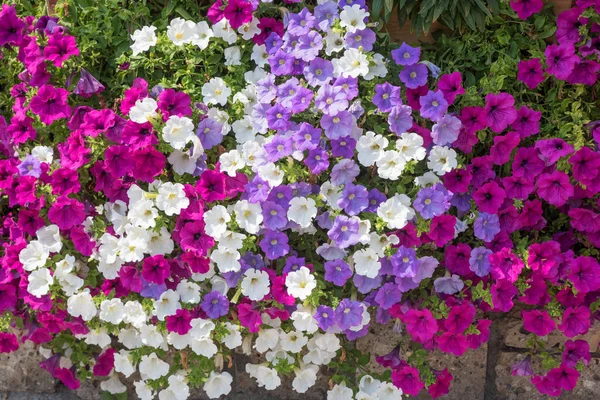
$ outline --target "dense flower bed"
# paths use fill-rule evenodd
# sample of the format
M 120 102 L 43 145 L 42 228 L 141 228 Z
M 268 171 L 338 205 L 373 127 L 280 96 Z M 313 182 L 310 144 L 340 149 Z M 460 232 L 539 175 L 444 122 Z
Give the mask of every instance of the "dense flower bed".
M 445 74 L 421 57 L 421 49 L 404 44 L 389 48 L 372 26 L 364 1 L 323 2 L 310 10 L 291 1 L 282 16 L 274 4 L 233 0 L 216 2 L 200 23 L 174 17 L 164 31 L 148 25 L 132 33 L 131 53 L 121 59 L 121 76 L 135 78 L 114 108 L 104 105 L 104 85 L 79 66 L 77 42 L 55 18 L 18 17 L 13 7 L 4 5 L 0 14 L 0 42 L 4 61 L 14 69 L 18 62 L 20 83 L 11 88 L 13 114 L 0 120 L 0 188 L 3 223 L 0 280 L 0 352 L 14 352 L 21 341 L 32 340 L 48 358 L 41 366 L 72 389 L 93 376 L 106 376 L 101 389 L 114 394 L 126 391 L 121 379 L 133 376 L 139 398 L 185 399 L 192 387 L 202 387 L 211 399 L 230 393 L 232 378 L 224 364 L 236 349 L 261 356 L 245 366 L 246 372 L 269 391 L 280 386 L 282 376 L 291 376 L 293 389 L 302 394 L 315 384 L 320 369 L 327 365 L 332 374 L 328 399 L 394 399 L 426 390 L 435 398 L 451 391 L 452 374 L 429 367 L 427 353 L 436 350 L 460 356 L 488 341 L 491 321 L 486 315 L 520 309 L 524 328 L 536 337 L 558 332 L 569 338 L 559 353 L 547 351 L 539 340 L 531 340 L 531 352 L 512 372 L 528 376 L 540 392 L 554 396 L 573 389 L 593 350 L 583 338 L 599 315 L 600 179 L 599 128 L 594 125 L 577 139 L 539 133 L 545 110 L 518 103 L 510 92 L 491 92 L 463 107 L 457 105 L 465 94 L 460 71 Z M 595 85 L 598 71 L 598 3 L 578 0 L 576 7 L 558 16 L 555 42 L 536 58 L 523 57 L 517 67 L 521 90 L 533 90 L 547 79 L 562 85 Z M 373 325 L 394 324 L 399 344 L 390 354 L 376 356 L 389 371 L 381 375 L 364 371 L 369 358 L 351 346 Z M 512 1 L 519 18 L 529 18 L 541 9 L 538 1 Z M 153 83 L 137 76 L 159 73 L 164 77 Z M 542 360 L 543 371 L 531 367 L 534 359 Z

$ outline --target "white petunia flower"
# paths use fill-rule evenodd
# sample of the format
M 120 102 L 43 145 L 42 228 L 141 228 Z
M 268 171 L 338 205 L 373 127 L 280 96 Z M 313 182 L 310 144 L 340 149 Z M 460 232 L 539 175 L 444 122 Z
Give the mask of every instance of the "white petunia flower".
M 231 89 L 228 87 L 223 79 L 217 77 L 215 78 L 211 78 L 208 82 L 203 85 L 202 89 L 203 101 L 208 105 L 215 104 L 219 104 L 223 106 L 227 104 L 228 97 L 231 95 Z
M 237 171 L 245 167 L 245 163 L 239 151 L 237 150 L 231 150 L 220 155 L 219 159 L 220 163 L 220 170 L 228 174 L 230 176 L 235 178 Z
M 370 13 L 362 9 L 359 4 L 355 4 L 351 6 L 345 6 L 340 14 L 340 26 L 347 29 L 345 31 L 352 33 L 357 31 L 366 29 L 365 19 L 370 15 Z
M 356 251 L 353 256 L 353 260 L 355 265 L 355 271 L 357 275 L 365 276 L 369 278 L 373 278 L 377 277 L 378 273 L 381 268 L 381 264 L 379 261 L 379 257 L 373 249 L 368 248 Z
M 221 396 L 228 395 L 231 391 L 231 385 L 233 381 L 233 377 L 227 372 L 218 373 L 212 370 L 209 376 L 203 387 L 204 390 L 209 398 L 214 399 L 220 398 Z
M 224 65 L 229 66 L 234 66 L 241 65 L 241 52 L 240 47 L 236 46 L 232 46 L 227 48 L 224 50 L 225 61 Z
M 133 53 L 132 55 L 135 56 L 140 53 L 148 50 L 157 43 L 157 37 L 155 32 L 157 28 L 153 26 L 145 26 L 140 29 L 135 30 L 131 37 L 134 42 L 131 46 Z
M 36 231 L 37 240 L 48 249 L 49 252 L 54 253 L 58 253 L 62 248 L 61 235 L 60 237 L 59 227 L 53 224 L 41 228 Z
M 104 321 L 117 325 L 122 322 L 125 316 L 125 311 L 124 306 L 122 302 L 119 298 L 114 298 L 109 300 L 104 300 L 100 305 L 100 309 L 99 318 Z
M 134 106 L 130 109 L 129 114 L 131 121 L 141 124 L 149 122 L 157 117 L 157 110 L 158 106 L 156 100 L 149 97 L 145 97 L 145 98 L 137 100 Z
M 183 184 L 178 183 L 166 182 L 159 187 L 157 196 L 155 201 L 158 208 L 163 211 L 164 211 L 167 216 L 177 215 L 184 209 L 188 207 L 190 202 L 185 193 Z
M 169 370 L 169 364 L 162 360 L 154 353 L 148 355 L 142 356 L 141 361 L 139 365 L 139 370 L 141 375 L 143 379 L 151 379 L 153 380 L 158 379 L 168 374 Z
M 383 157 L 385 150 L 389 143 L 387 139 L 381 135 L 378 135 L 371 131 L 369 131 L 358 139 L 356 148 L 358 160 L 363 166 L 372 166 Z
M 451 171 L 457 167 L 457 155 L 455 150 L 444 146 L 433 146 L 429 154 L 427 165 L 427 167 L 434 171 L 437 175 L 442 176 Z
M 171 289 L 169 289 L 161 294 L 160 298 L 154 302 L 154 313 L 160 321 L 164 321 L 165 316 L 173 315 L 181 308 L 181 304 L 179 302 L 180 297 L 178 293 Z
M 23 266 L 24 271 L 33 271 L 44 266 L 49 258 L 49 251 L 47 247 L 37 240 L 33 240 L 28 243 L 26 247 L 21 250 L 19 254 L 19 261 Z
M 387 226 L 392 229 L 401 229 L 408 224 L 408 221 L 415 217 L 415 211 L 410 207 L 411 202 L 409 197 L 403 194 L 397 194 L 379 205 L 377 212 L 377 215 L 386 222 Z
M 399 152 L 391 150 L 389 151 L 385 151 L 382 157 L 376 162 L 377 166 L 377 172 L 379 176 L 383 179 L 398 180 L 402 173 L 406 165 L 406 161 Z
M 191 21 L 187 21 L 181 18 L 174 18 L 170 23 L 167 29 L 167 35 L 170 40 L 177 46 L 181 46 L 188 43 L 191 43 L 194 38 L 196 31 L 196 24 Z
M 206 234 L 216 239 L 220 238 L 222 234 L 224 234 L 227 229 L 227 223 L 230 222 L 231 218 L 227 210 L 224 206 L 218 205 L 207 211 L 203 214 L 203 219 L 205 223 L 205 230 Z
M 31 294 L 37 297 L 40 297 L 47 294 L 49 291 L 50 286 L 55 282 L 48 268 L 41 268 L 32 272 L 28 277 L 28 282 L 27 291 Z
M 195 136 L 193 123 L 191 119 L 187 117 L 182 117 L 174 115 L 170 116 L 162 130 L 162 136 L 163 140 L 172 146 L 175 150 L 183 150 L 185 147 L 192 139 Z
M 92 297 L 90 294 L 89 289 L 84 289 L 83 291 L 70 297 L 67 301 L 67 310 L 69 314 L 75 317 L 81 317 L 85 321 L 89 321 L 96 316 L 97 310 Z
M 194 34 L 191 41 L 192 44 L 198 46 L 202 50 L 206 49 L 208 46 L 211 38 L 215 36 L 213 32 L 206 21 L 199 21 L 196 25 L 193 31 Z
M 285 283 L 287 288 L 287 291 L 290 295 L 303 301 L 311 294 L 312 290 L 316 288 L 316 280 L 307 267 L 301 267 L 299 270 L 290 272 L 286 277 Z
M 304 393 L 311 387 L 316 383 L 317 376 L 319 369 L 316 365 L 308 364 L 294 370 L 295 376 L 294 380 L 292 382 L 292 386 L 295 391 L 299 393 Z
M 342 58 L 332 60 L 334 67 L 334 74 L 355 78 L 359 76 L 366 76 L 369 72 L 369 62 L 367 56 L 359 50 L 354 48 L 346 49 Z
M 235 249 L 229 248 L 219 245 L 216 250 L 213 250 L 209 258 L 216 264 L 219 269 L 220 273 L 229 272 L 237 272 L 241 269 L 241 265 L 239 261 L 242 255 Z
M 262 300 L 270 291 L 270 279 L 268 274 L 264 271 L 254 269 L 250 268 L 244 273 L 244 277 L 241 284 L 242 294 L 251 300 L 258 301 Z
M 426 150 L 423 146 L 423 138 L 416 133 L 410 132 L 404 132 L 396 142 L 396 147 L 397 149 L 407 161 L 415 160 L 419 161 L 424 159 L 426 155 Z
M 300 226 L 305 228 L 311 225 L 313 218 L 316 216 L 317 212 L 316 204 L 314 200 L 310 198 L 300 197 L 294 197 L 290 202 L 290 206 L 287 212 L 287 216 L 289 220 L 296 222 Z
M 236 222 L 238 223 L 239 227 L 245 230 L 250 234 L 254 234 L 258 233 L 261 224 L 263 220 L 262 209 L 260 205 L 256 203 L 251 203 L 247 200 L 240 200 L 235 204 L 234 209 L 236 216 Z

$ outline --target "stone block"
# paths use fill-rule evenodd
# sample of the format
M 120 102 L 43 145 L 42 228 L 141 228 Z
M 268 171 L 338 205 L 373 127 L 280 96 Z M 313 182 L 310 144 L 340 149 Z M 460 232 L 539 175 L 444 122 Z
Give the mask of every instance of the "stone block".
M 25 341 L 16 352 L 5 354 L 0 354 L 0 392 L 18 392 L 41 393 L 52 393 L 56 391 L 56 382 L 49 373 L 39 367 L 39 363 L 44 359 L 37 351 L 34 345 L 31 341 Z

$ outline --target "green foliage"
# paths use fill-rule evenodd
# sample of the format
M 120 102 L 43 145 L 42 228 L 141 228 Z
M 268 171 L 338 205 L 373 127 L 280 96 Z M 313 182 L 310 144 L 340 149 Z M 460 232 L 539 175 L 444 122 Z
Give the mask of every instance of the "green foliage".
M 399 25 L 403 26 L 406 22 L 410 21 L 412 31 L 420 33 L 428 33 L 433 23 L 438 22 L 457 32 L 461 33 L 469 30 L 480 31 L 485 29 L 486 18 L 499 13 L 499 0 L 373 0 L 371 7 L 372 16 L 388 23 L 392 15 L 396 12 Z

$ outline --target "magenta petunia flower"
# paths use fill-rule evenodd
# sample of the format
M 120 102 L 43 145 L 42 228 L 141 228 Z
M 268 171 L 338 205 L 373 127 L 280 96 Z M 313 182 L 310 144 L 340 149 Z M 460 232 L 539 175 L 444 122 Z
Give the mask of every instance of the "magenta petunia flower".
M 512 0 L 510 4 L 511 8 L 517 13 L 518 17 L 524 20 L 535 14 L 540 12 L 543 8 L 543 0 Z
M 578 291 L 582 293 L 594 292 L 600 289 L 600 265 L 594 257 L 587 256 L 576 257 L 571 263 L 571 269 L 568 277 Z
M 165 121 L 171 116 L 185 116 L 190 117 L 192 116 L 191 101 L 190 96 L 184 92 L 176 91 L 173 89 L 166 89 L 159 94 L 157 104 Z
M 499 280 L 491 286 L 492 301 L 495 308 L 500 311 L 507 312 L 511 310 L 514 305 L 513 301 L 514 297 L 518 294 L 518 289 L 514 284 L 507 280 Z
M 431 340 L 437 332 L 438 326 L 436 319 L 428 309 L 416 310 L 418 309 L 411 309 L 402 316 L 401 319 L 406 325 L 406 330 L 411 336 L 414 341 L 421 343 Z
M 575 47 L 571 44 L 562 44 L 558 45 L 554 44 L 548 46 L 545 51 L 546 61 L 547 66 L 546 72 L 551 75 L 554 75 L 557 79 L 566 80 L 574 69 L 575 65 L 580 62 L 580 58 L 575 53 Z
M 568 367 L 575 368 L 579 361 L 582 361 L 583 364 L 587 366 L 591 360 L 590 347 L 589 343 L 585 340 L 578 339 L 574 341 L 572 340 L 567 340 L 562 354 L 562 364 Z
M 564 205 L 574 194 L 574 188 L 570 182 L 569 176 L 565 173 L 561 171 L 553 171 L 555 172 L 541 174 L 536 181 L 537 187 L 537 193 L 539 197 L 558 207 Z
M 466 302 L 460 305 L 456 305 L 452 307 L 445 322 L 444 321 L 444 326 L 448 332 L 455 333 L 462 333 L 471 325 L 475 318 L 476 312 L 476 308 L 470 302 Z
M 473 199 L 480 210 L 494 215 L 500 208 L 506 197 L 505 192 L 494 180 L 483 185 L 473 193 Z
M 578 306 L 574 307 L 568 307 L 563 314 L 562 322 L 557 326 L 566 337 L 572 338 L 578 335 L 585 334 L 587 333 L 591 325 L 591 314 L 589 308 L 585 306 Z
M 579 41 L 581 36 L 579 29 L 582 24 L 580 20 L 581 11 L 578 7 L 574 7 L 561 13 L 557 18 L 556 25 L 557 23 L 556 38 L 559 44 L 573 44 Z
M 60 88 L 56 88 L 51 85 L 43 85 L 38 91 L 36 95 L 31 99 L 30 108 L 34 114 L 39 116 L 41 121 L 46 125 L 50 125 L 55 121 L 62 118 L 68 118 L 71 114 L 71 109 L 68 104 L 67 99 L 69 93 L 67 90 Z
M 191 327 L 192 316 L 189 310 L 181 308 L 176 311 L 175 315 L 170 315 L 165 317 L 167 331 L 176 333 L 180 335 L 185 335 L 191 330 L 192 326 Z
M 252 19 L 252 14 L 253 8 L 252 3 L 248 0 L 228 0 L 227 5 L 224 10 L 224 17 L 228 20 L 230 24 L 233 29 L 237 29 L 244 24 L 250 22 Z
M 224 200 L 226 197 L 226 181 L 225 176 L 223 173 L 213 170 L 205 170 L 200 177 L 200 178 L 196 185 L 196 189 L 201 198 L 207 202 L 211 202 L 219 200 Z
M 447 368 L 442 371 L 433 371 L 437 379 L 435 383 L 431 385 L 427 388 L 428 393 L 432 396 L 433 399 L 436 399 L 449 393 L 449 388 L 451 383 L 454 377 L 449 373 Z
M 103 353 L 99 355 L 93 367 L 93 372 L 94 376 L 108 376 L 112 370 L 114 366 L 114 355 L 116 351 L 112 348 L 107 348 Z
M 48 217 L 50 221 L 58 226 L 62 230 L 67 230 L 82 223 L 85 219 L 86 215 L 84 211 L 84 205 L 80 202 L 74 199 L 68 198 L 64 196 L 61 196 L 53 203 L 48 212 Z
M 442 247 L 454 238 L 454 230 L 456 223 L 456 217 L 446 214 L 441 216 L 437 216 L 433 218 L 430 226 L 430 230 L 426 235 L 433 240 L 438 247 Z
M 520 136 L 522 138 L 528 137 L 536 134 L 540 132 L 540 120 L 542 115 L 542 111 L 536 111 L 525 106 L 521 106 L 517 111 L 517 116 L 514 122 L 510 125 L 513 130 L 517 132 Z
M 486 96 L 486 104 L 483 113 L 483 117 L 487 126 L 493 131 L 497 133 L 502 132 L 506 127 L 514 122 L 517 116 L 516 110 L 514 106 L 515 101 L 513 96 L 508 93 L 502 92 L 497 94 L 491 93 Z
M 530 89 L 535 89 L 541 83 L 545 80 L 544 74 L 541 61 L 539 58 L 534 58 L 532 59 L 519 61 L 518 68 L 517 79 L 521 81 Z
M 465 93 L 465 90 L 462 86 L 462 76 L 460 72 L 454 72 L 450 74 L 446 74 L 442 75 L 438 83 L 438 90 L 442 91 L 446 100 L 451 105 L 455 100 L 457 96 Z
M 523 325 L 524 329 L 535 334 L 539 336 L 545 336 L 554 331 L 556 325 L 554 321 L 550 316 L 547 311 L 543 310 L 529 310 L 527 311 L 522 311 Z
M 513 150 L 519 145 L 520 141 L 520 135 L 516 132 L 512 131 L 504 135 L 494 137 L 494 143 L 490 150 L 490 154 L 492 161 L 495 165 L 503 165 L 509 161 L 511 157 Z
M 154 178 L 162 172 L 166 164 L 166 156 L 151 146 L 147 146 L 147 147 L 139 149 L 133 152 L 132 155 L 134 163 L 134 167 L 132 171 L 134 178 L 150 183 L 154 180 Z
M 578 369 L 568 367 L 564 365 L 562 365 L 557 368 L 550 370 L 547 375 L 549 381 L 553 382 L 557 389 L 562 389 L 568 391 L 572 391 L 575 387 L 580 376 Z
M 441 351 L 447 353 L 452 354 L 458 357 L 464 354 L 468 348 L 468 343 L 467 339 L 463 334 L 459 333 L 445 332 L 441 336 L 437 336 L 435 339 Z
M 572 146 L 563 140 L 558 138 L 553 138 L 549 139 L 538 140 L 535 144 L 535 148 L 540 152 L 541 157 L 546 163 L 546 165 L 551 165 L 555 163 L 562 157 L 572 154 L 574 150 L 573 146 Z
M 25 23 L 20 19 L 17 16 L 15 7 L 4 3 L 0 12 L 0 46 L 10 45 L 15 46 L 20 45 L 23 35 L 23 30 L 25 27 Z
M 506 280 L 512 283 L 517 281 L 520 273 L 524 267 L 524 264 L 522 260 L 514 254 L 510 248 L 504 248 L 489 255 L 489 260 L 491 264 L 491 268 L 490 271 L 493 278 L 499 280 Z
M 407 365 L 393 370 L 392 373 L 391 378 L 394 385 L 402 390 L 404 394 L 407 394 L 413 396 L 417 396 L 420 391 L 424 388 L 424 384 L 420 378 L 419 372 L 416 368 Z
M 260 19 L 257 27 L 261 30 L 261 33 L 255 35 L 252 40 L 256 44 L 260 45 L 264 44 L 267 38 L 273 33 L 277 34 L 280 38 L 284 33 L 284 27 L 282 22 L 274 18 L 265 17 Z
M 165 257 L 161 255 L 157 255 L 145 258 L 143 262 L 142 271 L 142 276 L 146 281 L 157 284 L 163 284 L 167 278 L 171 275 L 171 269 L 169 264 Z
M 19 347 L 18 340 L 15 334 L 7 332 L 0 332 L 0 353 L 10 353 L 17 350 Z
M 52 62 L 57 67 L 61 68 L 64 62 L 72 56 L 79 56 L 79 52 L 74 36 L 66 35 L 59 33 L 58 34 L 54 34 L 49 37 L 47 45 L 44 49 L 44 55 L 45 59 Z
M 568 83 L 573 84 L 580 84 L 587 85 L 591 86 L 595 84 L 598 78 L 597 75 L 598 71 L 600 71 L 600 65 L 598 62 L 591 60 L 583 60 L 575 65 L 572 71 L 566 79 Z

